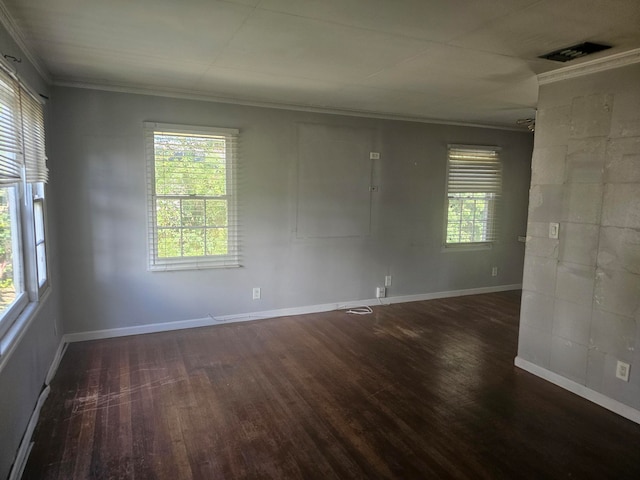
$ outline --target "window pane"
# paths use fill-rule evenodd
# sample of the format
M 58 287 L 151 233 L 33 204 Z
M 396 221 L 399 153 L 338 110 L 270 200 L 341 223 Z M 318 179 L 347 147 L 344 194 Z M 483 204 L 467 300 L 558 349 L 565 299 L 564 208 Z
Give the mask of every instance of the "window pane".
M 183 229 L 183 249 L 182 256 L 203 256 L 205 253 L 205 228 L 192 229 Z
M 171 229 L 158 229 L 158 257 L 164 258 L 181 257 L 181 230 L 176 228 Z
M 225 228 L 214 228 L 210 229 L 207 229 L 206 248 L 207 255 L 226 255 L 228 252 L 228 230 Z
M 34 212 L 35 234 L 35 241 L 37 245 L 45 241 L 44 224 L 44 213 L 43 204 L 42 200 L 34 200 Z
M 210 227 L 213 226 L 227 226 L 228 222 L 227 217 L 227 200 L 207 200 L 206 205 L 206 225 Z
M 44 285 L 47 279 L 46 251 L 44 242 L 36 246 L 37 266 L 38 284 L 41 288 Z
M 160 227 L 177 227 L 181 225 L 180 200 L 174 199 L 157 199 L 156 204 L 157 225 Z
M 182 200 L 182 225 L 186 227 L 195 227 L 204 226 L 204 206 L 205 204 L 204 200 Z
M 226 143 L 224 137 L 171 134 L 161 134 L 155 133 L 154 139 L 156 195 L 184 195 L 217 196 L 226 195 Z
M 16 247 L 19 241 L 19 225 L 17 219 L 17 215 L 15 193 L 15 187 L 4 187 L 0 189 L 0 316 L 8 309 L 22 290 L 21 282 L 18 276 L 21 270 L 17 254 L 18 250 Z

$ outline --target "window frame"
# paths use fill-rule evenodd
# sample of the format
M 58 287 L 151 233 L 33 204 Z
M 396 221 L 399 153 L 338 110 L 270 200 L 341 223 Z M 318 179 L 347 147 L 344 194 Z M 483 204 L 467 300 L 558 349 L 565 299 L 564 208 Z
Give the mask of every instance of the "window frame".
M 498 242 L 499 220 L 499 210 L 498 205 L 500 201 L 502 193 L 502 181 L 503 167 L 501 153 L 502 149 L 498 146 L 485 145 L 448 144 L 447 149 L 446 169 L 445 182 L 445 195 L 443 225 L 442 250 L 446 252 L 453 251 L 478 250 L 488 250 L 492 249 L 494 244 Z M 499 175 L 498 179 L 499 187 L 493 192 L 486 192 L 494 197 L 486 200 L 489 202 L 488 208 L 489 226 L 489 238 L 481 241 L 470 241 L 448 242 L 449 212 L 450 198 L 451 150 L 483 151 L 496 153 L 498 165 L 497 171 Z M 468 194 L 481 192 L 470 192 L 463 192 Z
M 233 268 L 240 267 L 240 259 L 238 232 L 237 172 L 238 168 L 237 142 L 240 130 L 231 128 L 196 126 L 180 124 L 171 124 L 152 122 L 144 122 L 145 150 L 147 161 L 147 212 L 148 234 L 148 271 L 196 270 L 200 269 Z M 225 199 L 227 206 L 227 254 L 220 255 L 185 256 L 169 258 L 163 258 L 158 256 L 158 241 L 157 200 L 163 197 L 156 194 L 155 151 L 155 135 L 160 133 L 189 135 L 198 136 L 203 135 L 221 137 L 225 137 L 225 156 L 226 190 L 225 195 L 218 196 L 214 199 Z M 168 198 L 193 199 L 201 198 L 205 200 L 214 198 L 210 196 L 198 195 L 164 195 Z
M 41 296 L 48 287 L 49 283 L 49 272 L 50 272 L 48 259 L 47 222 L 47 217 L 46 198 L 44 190 L 44 184 L 40 183 L 30 185 L 32 189 L 36 190 L 31 196 L 33 204 L 32 215 L 34 238 L 33 236 L 35 276 L 35 284 L 38 290 L 38 296 Z M 40 204 L 41 216 L 41 220 L 42 239 L 38 240 L 38 216 L 36 212 L 36 205 Z M 42 245 L 44 252 L 44 273 L 39 268 L 40 263 L 38 257 L 38 247 Z
M 23 189 L 21 184 L 10 185 L 2 186 L 2 188 L 12 189 L 12 193 L 8 194 L 12 197 L 13 204 L 10 213 L 12 224 L 12 256 L 14 260 L 13 269 L 14 285 L 19 286 L 19 291 L 16 291 L 16 296 L 12 302 L 5 311 L 0 313 L 0 339 L 4 336 L 28 304 L 29 302 L 29 294 L 27 286 L 26 263 L 24 244 L 24 222 Z
M 42 99 L 24 84 L 10 68 L 0 61 L 0 78 L 2 85 L 1 107 L 11 113 L 3 122 L 2 137 L 4 146 L 0 179 L 1 187 L 10 189 L 13 202 L 11 214 L 12 244 L 12 255 L 15 259 L 14 266 L 14 285 L 20 285 L 15 298 L 0 315 L 0 366 L 5 361 L 22 332 L 49 291 L 48 279 L 40 285 L 37 276 L 35 236 L 35 217 L 33 192 L 37 190 L 43 198 L 43 235 L 46 243 L 46 207 L 44 201 L 44 185 L 49 177 L 46 165 L 44 107 Z M 48 262 L 45 250 L 45 262 Z

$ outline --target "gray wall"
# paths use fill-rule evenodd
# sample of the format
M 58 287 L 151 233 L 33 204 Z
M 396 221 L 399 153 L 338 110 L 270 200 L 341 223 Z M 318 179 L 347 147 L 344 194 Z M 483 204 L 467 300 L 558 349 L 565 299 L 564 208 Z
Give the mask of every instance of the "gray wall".
M 524 247 L 516 238 L 525 232 L 532 139 L 528 133 L 348 117 L 60 87 L 54 89 L 53 153 L 51 157 L 52 183 L 59 193 L 60 262 L 63 276 L 62 308 L 65 332 L 80 332 L 216 316 L 372 298 L 387 273 L 394 276 L 389 295 L 403 295 L 521 283 Z M 242 219 L 243 268 L 234 269 L 168 272 L 147 272 L 145 159 L 143 145 L 143 121 L 151 121 L 240 128 L 241 182 L 239 190 Z M 296 234 L 298 198 L 298 131 L 300 123 L 370 129 L 373 133 L 372 144 L 383 158 L 372 165 L 373 182 L 381 187 L 370 203 L 371 223 L 368 234 L 331 238 L 302 238 Z M 503 146 L 504 170 L 504 226 L 499 244 L 491 251 L 441 253 L 447 143 L 492 144 Z M 252 287 L 262 287 L 262 300 L 251 300 Z M 491 277 L 491 266 L 499 266 L 499 276 Z M 341 171 L 334 171 L 335 182 L 341 181 Z
M 52 288 L 49 297 L 41 303 L 41 307 L 15 349 L 0 359 L 0 478 L 7 477 L 33 410 L 43 386 L 46 375 L 60 341 L 60 336 L 55 334 L 54 324 L 59 318 L 58 292 L 60 284 L 58 273 L 56 256 L 52 253 L 49 258 L 49 265 Z M 43 94 L 48 94 L 48 88 L 46 84 L 5 30 L 0 26 L 0 53 L 22 58 L 22 63 L 13 64 L 22 80 L 28 83 L 31 88 Z M 50 253 L 56 251 L 56 221 L 48 204 L 48 244 Z M 47 186 L 47 197 L 49 202 L 55 201 L 55 192 Z M 49 107 L 44 112 L 49 117 Z
M 558 374 L 636 409 L 640 407 L 640 64 L 542 86 L 540 92 L 534 151 L 519 346 L 519 357 Z M 615 378 L 615 370 L 618 359 L 631 364 L 629 384 Z M 560 222 L 560 239 L 548 239 L 548 222 Z

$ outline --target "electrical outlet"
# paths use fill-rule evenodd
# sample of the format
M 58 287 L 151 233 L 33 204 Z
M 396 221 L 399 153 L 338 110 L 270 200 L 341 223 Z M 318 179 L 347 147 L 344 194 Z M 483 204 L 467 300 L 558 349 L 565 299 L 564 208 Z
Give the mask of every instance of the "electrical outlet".
M 390 275 L 386 275 L 385 278 L 385 287 L 388 287 L 392 285 L 392 276 Z
M 616 373 L 616 377 L 626 382 L 629 382 L 630 364 L 621 361 L 617 361 Z
M 376 298 L 382 298 L 386 297 L 386 288 L 384 287 L 377 287 L 376 292 Z
M 378 152 L 370 152 L 370 159 L 372 160 L 376 160 L 380 159 L 380 153 Z
M 498 274 L 498 268 L 497 266 L 493 266 L 492 269 L 491 275 L 494 277 L 496 277 Z
M 254 287 L 253 290 L 253 300 L 256 300 L 261 298 L 261 289 L 258 287 Z

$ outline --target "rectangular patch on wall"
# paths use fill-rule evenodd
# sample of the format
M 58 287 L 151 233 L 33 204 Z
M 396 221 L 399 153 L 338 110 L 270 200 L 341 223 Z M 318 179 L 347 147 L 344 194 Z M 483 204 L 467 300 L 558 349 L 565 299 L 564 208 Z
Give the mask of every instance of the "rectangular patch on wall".
M 372 129 L 314 124 L 298 124 L 298 193 L 296 230 L 297 238 L 360 237 L 370 235 L 372 164 L 370 153 L 373 149 L 374 133 Z

